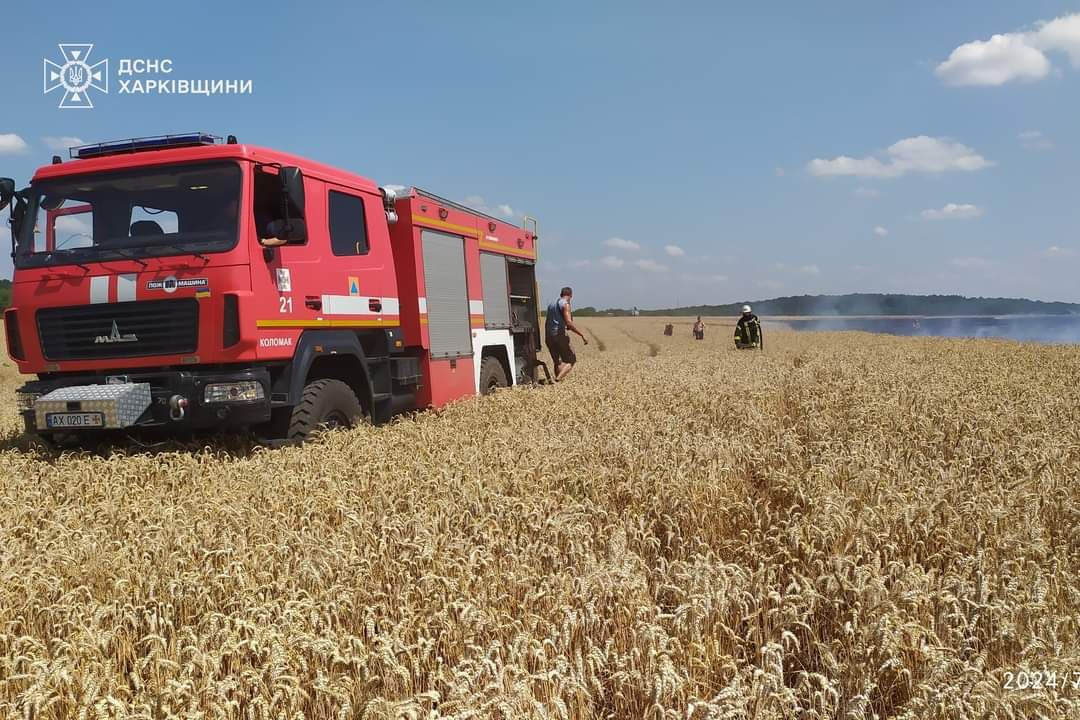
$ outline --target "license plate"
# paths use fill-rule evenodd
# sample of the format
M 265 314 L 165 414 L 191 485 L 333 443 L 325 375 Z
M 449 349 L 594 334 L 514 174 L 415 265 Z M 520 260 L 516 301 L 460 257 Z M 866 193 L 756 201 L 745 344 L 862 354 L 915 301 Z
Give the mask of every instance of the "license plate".
M 96 428 L 104 426 L 104 418 L 103 413 L 48 413 L 46 416 L 46 425 L 50 428 Z

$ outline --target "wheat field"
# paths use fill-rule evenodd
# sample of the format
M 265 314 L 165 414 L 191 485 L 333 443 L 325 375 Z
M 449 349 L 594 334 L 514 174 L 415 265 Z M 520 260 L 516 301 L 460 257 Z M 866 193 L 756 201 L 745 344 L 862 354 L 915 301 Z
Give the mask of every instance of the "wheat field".
M 580 319 L 593 338 L 587 349 L 575 340 L 581 366 L 561 385 L 509 390 L 374 427 L 327 434 L 305 447 L 270 450 L 242 438 L 204 439 L 199 444 L 54 455 L 20 438 L 10 397 L 19 379 L 7 362 L 0 377 L 3 405 L 0 494 L 0 718 L 885 718 L 1080 717 L 1080 349 L 1001 342 L 786 332 L 767 326 L 766 353 L 730 351 L 730 324 L 712 323 L 703 343 L 681 321 L 670 338 L 657 318 Z

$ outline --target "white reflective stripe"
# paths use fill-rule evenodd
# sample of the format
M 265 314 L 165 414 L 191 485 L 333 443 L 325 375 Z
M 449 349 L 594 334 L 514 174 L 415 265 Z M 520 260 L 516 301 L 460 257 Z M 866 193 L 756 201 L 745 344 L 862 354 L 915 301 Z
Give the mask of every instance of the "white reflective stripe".
M 117 276 L 117 298 L 118 302 L 127 302 L 136 300 L 137 274 L 122 274 Z
M 419 312 L 422 314 L 427 314 L 427 297 L 418 297 Z
M 481 315 L 484 313 L 484 306 L 483 301 L 479 300 L 469 300 L 469 310 L 470 314 Z
M 352 296 L 322 295 L 322 313 L 326 315 L 399 315 L 399 298 L 375 298 Z M 381 303 L 381 311 L 370 310 L 369 299 L 378 299 Z
M 109 276 L 97 276 L 90 278 L 90 304 L 109 303 Z

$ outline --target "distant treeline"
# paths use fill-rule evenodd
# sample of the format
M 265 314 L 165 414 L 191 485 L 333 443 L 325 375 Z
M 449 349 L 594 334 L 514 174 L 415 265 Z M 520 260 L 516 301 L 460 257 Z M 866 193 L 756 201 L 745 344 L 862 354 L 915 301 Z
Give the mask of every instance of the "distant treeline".
M 910 315 L 917 316 L 1042 314 L 1047 315 L 1069 315 L 1080 314 L 1080 303 L 1048 302 L 1010 298 L 971 298 L 953 295 L 850 294 L 837 296 L 817 295 L 790 296 L 750 302 L 756 314 L 785 316 Z M 743 302 L 720 305 L 706 305 L 646 310 L 638 310 L 641 316 L 731 316 L 740 314 Z M 632 316 L 632 309 L 613 308 L 601 310 L 591 306 L 574 309 L 576 316 Z M 9 307 L 11 300 L 12 284 L 10 280 L 0 279 L 0 308 Z
M 906 315 L 917 316 L 1041 314 L 1046 315 L 1063 315 L 1080 314 L 1080 304 L 1009 298 L 972 298 L 956 295 L 853 294 L 843 295 L 810 295 L 782 297 L 765 300 L 749 301 L 756 314 L 784 316 Z M 639 310 L 641 316 L 732 316 L 740 314 L 743 302 L 720 305 L 701 305 L 687 307 Z M 581 307 L 573 312 L 579 316 L 631 316 L 632 310 L 619 308 L 598 310 L 594 307 Z

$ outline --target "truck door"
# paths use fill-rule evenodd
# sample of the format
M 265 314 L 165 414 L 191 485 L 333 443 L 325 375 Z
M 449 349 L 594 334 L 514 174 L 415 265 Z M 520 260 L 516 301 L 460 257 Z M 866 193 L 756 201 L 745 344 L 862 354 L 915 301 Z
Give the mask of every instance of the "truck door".
M 327 217 L 330 250 L 334 260 L 323 265 L 322 287 L 322 313 L 328 316 L 349 315 L 362 317 L 355 323 L 376 326 L 391 326 L 399 323 L 399 305 L 387 226 L 383 220 L 381 198 L 338 186 L 329 186 L 327 196 Z

